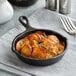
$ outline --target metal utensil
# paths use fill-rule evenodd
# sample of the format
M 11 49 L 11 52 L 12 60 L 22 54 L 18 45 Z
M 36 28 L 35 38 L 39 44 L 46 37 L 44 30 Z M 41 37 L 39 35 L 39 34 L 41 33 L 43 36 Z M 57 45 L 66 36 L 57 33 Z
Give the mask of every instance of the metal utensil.
M 50 10 L 56 11 L 57 9 L 57 0 L 46 0 L 46 8 Z
M 71 34 L 76 34 L 76 26 L 75 26 L 70 18 L 70 17 L 65 16 L 61 16 L 60 19 L 66 31 Z
M 63 14 L 69 14 L 71 11 L 71 0 L 59 0 L 59 12 Z

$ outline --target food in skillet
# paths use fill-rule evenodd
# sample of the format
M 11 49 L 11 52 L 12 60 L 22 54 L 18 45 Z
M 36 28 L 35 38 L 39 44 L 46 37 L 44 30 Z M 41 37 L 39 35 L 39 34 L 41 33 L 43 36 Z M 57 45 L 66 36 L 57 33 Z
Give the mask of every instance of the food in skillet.
M 54 35 L 46 35 L 45 32 L 39 31 L 36 32 L 31 34 L 18 41 L 16 44 L 16 50 L 19 51 L 19 52 L 21 55 L 33 58 L 43 59 L 46 58 L 50 58 L 55 56 L 58 55 L 64 51 L 64 42 L 59 41 L 59 39 Z

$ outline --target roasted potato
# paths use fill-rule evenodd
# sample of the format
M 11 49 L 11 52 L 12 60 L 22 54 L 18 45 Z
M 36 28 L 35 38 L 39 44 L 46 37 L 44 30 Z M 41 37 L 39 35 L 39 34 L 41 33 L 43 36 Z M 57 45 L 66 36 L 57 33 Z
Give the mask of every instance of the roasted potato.
M 22 38 L 24 39 L 19 40 L 16 45 L 16 50 L 20 50 L 26 43 L 28 45 L 29 44 L 29 40 L 26 38 Z
M 39 45 L 37 41 L 35 40 L 31 40 L 30 43 L 31 46 L 34 47 L 39 47 Z
M 59 43 L 59 39 L 54 35 L 48 35 L 48 38 L 51 42 L 55 44 Z
M 59 41 L 59 39 L 54 35 L 46 35 L 45 32 L 39 31 L 36 32 L 31 34 L 18 41 L 16 44 L 16 49 L 17 51 L 20 50 L 19 53 L 21 53 L 21 55 L 30 57 L 35 58 L 36 58 L 40 59 L 53 57 L 63 52 L 65 44 L 64 46 L 64 42 Z
M 21 54 L 24 56 L 30 56 L 32 52 L 32 49 L 30 45 L 26 45 L 26 43 L 21 49 Z
M 50 45 L 50 40 L 46 38 L 43 38 L 41 41 L 43 42 L 39 44 L 41 48 L 45 49 L 45 51 L 49 51 L 47 50 L 49 49 L 51 44 Z
M 21 48 L 24 44 L 25 43 L 24 39 L 19 40 L 16 44 L 16 49 L 17 51 L 21 49 Z
M 36 47 L 33 48 L 32 57 L 41 59 L 42 58 L 46 58 L 46 53 L 43 49 Z
M 32 33 L 34 34 L 30 34 L 27 38 L 30 40 L 34 40 L 39 41 L 40 39 L 38 35 L 36 34 L 38 33 Z

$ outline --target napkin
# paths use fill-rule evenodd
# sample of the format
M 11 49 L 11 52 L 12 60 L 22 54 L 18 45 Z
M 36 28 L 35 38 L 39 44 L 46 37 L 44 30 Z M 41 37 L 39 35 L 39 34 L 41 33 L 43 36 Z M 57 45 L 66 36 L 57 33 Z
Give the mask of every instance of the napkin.
M 73 76 L 71 75 L 76 76 L 76 71 L 75 73 L 76 69 L 76 47 L 75 49 L 76 45 L 76 35 L 71 35 L 66 32 L 59 18 L 61 16 L 59 15 L 58 14 L 48 10 L 44 9 L 39 9 L 41 10 L 36 11 L 33 15 L 29 17 L 30 24 L 32 27 L 42 29 L 40 28 L 53 30 L 61 34 L 66 37 L 67 37 L 68 43 L 67 51 L 66 52 L 63 58 L 58 62 L 52 65 L 46 66 L 34 66 L 27 64 L 23 62 L 12 52 L 11 47 L 12 40 L 13 40 L 15 36 L 21 32 L 22 32 L 26 29 L 22 27 L 24 26 L 20 26 L 20 29 L 19 26 L 10 30 L 9 32 L 4 35 L 0 38 L 0 69 L 2 69 L 7 70 L 11 72 L 13 71 L 14 75 L 15 73 L 19 75 L 19 74 L 23 76 L 22 74 L 28 74 L 26 75 L 25 76 L 31 75 L 34 76 L 32 75 L 36 76 L 34 75 L 39 76 Z M 16 70 L 18 72 L 14 72 L 12 69 Z M 1 66 L 5 66 L 6 67 L 1 67 Z M 5 68 L 9 67 L 8 68 L 8 69 Z

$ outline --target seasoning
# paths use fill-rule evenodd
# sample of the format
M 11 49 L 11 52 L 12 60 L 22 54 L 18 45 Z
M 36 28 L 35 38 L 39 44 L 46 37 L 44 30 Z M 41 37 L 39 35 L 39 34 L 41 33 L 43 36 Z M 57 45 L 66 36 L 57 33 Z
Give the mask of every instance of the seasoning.
M 46 0 L 46 8 L 50 10 L 56 11 L 57 9 L 57 0 Z
M 71 0 L 59 0 L 59 12 L 63 14 L 69 14 L 71 11 Z

